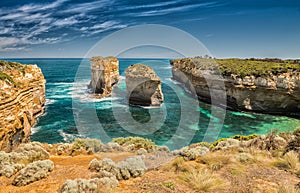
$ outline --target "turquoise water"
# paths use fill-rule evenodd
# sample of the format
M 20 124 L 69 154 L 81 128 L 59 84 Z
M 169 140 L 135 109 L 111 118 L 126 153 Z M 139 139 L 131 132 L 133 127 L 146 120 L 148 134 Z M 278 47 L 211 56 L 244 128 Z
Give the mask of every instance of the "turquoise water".
M 106 143 L 115 137 L 138 136 L 149 138 L 161 145 L 167 145 L 171 148 L 177 148 L 190 143 L 202 141 L 205 136 L 211 140 L 222 137 L 228 137 L 238 134 L 247 135 L 255 133 L 260 134 L 265 134 L 274 129 L 281 131 L 285 131 L 292 130 L 300 126 L 300 120 L 283 116 L 276 116 L 253 113 L 247 113 L 227 111 L 214 107 L 213 114 L 211 105 L 200 102 L 194 100 L 189 93 L 182 88 L 179 83 L 171 80 L 171 68 L 169 64 L 169 60 L 161 59 L 120 59 L 120 66 L 121 80 L 114 90 L 112 97 L 101 99 L 95 99 L 90 96 L 87 89 L 90 77 L 89 61 L 85 59 L 13 59 L 15 61 L 27 64 L 37 64 L 42 70 L 45 76 L 47 82 L 46 87 L 46 95 L 47 101 L 45 114 L 39 118 L 37 123 L 32 129 L 32 134 L 31 139 L 42 142 L 53 143 L 71 141 L 77 137 L 90 137 L 100 139 Z M 163 82 L 162 87 L 165 99 L 164 105 L 158 109 L 148 109 L 137 107 L 128 107 L 126 99 L 126 92 L 124 77 L 124 70 L 130 65 L 136 63 L 144 63 L 152 67 L 161 78 Z

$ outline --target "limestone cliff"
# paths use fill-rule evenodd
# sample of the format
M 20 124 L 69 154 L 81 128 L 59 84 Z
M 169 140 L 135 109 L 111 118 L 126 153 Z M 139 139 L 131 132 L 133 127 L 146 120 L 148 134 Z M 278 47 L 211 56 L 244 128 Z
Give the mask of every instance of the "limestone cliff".
M 148 106 L 158 107 L 162 104 L 164 99 L 161 87 L 161 82 L 160 78 L 156 75 L 153 69 L 145 65 L 141 64 L 136 64 L 129 66 L 126 70 L 126 86 L 128 94 L 129 102 L 129 104 L 135 105 Z
M 90 83 L 89 87 L 94 94 L 98 94 L 97 97 L 104 97 L 110 95 L 112 91 L 113 86 L 117 83 L 120 77 L 119 74 L 119 62 L 117 58 L 113 57 L 105 57 L 107 58 L 99 57 L 92 57 L 91 60 L 91 67 L 92 79 Z
M 211 97 L 210 93 L 226 92 L 227 97 L 226 98 L 227 104 L 219 104 L 222 105 L 227 105 L 228 108 L 235 110 L 241 110 L 250 111 L 273 114 L 281 114 L 293 116 L 300 116 L 300 77 L 299 64 L 290 64 L 290 61 L 282 61 L 283 64 L 277 63 L 272 68 L 277 65 L 276 70 L 269 68 L 273 63 L 266 63 L 269 61 L 260 61 L 259 65 L 255 67 L 253 62 L 248 66 L 244 66 L 251 62 L 243 60 L 236 60 L 239 62 L 243 62 L 246 64 L 234 64 L 228 72 L 229 64 L 223 65 L 225 60 L 210 60 L 212 65 L 207 65 L 209 62 L 206 60 L 206 67 L 195 60 L 191 59 L 180 59 L 178 60 L 171 60 L 172 70 L 174 79 L 184 83 L 188 86 L 193 86 L 198 97 L 206 102 L 210 102 Z M 213 84 L 209 87 L 206 79 L 203 73 L 214 74 L 216 69 L 222 74 L 225 87 L 223 88 L 218 87 L 218 83 Z M 244 71 L 250 73 L 247 75 L 241 73 L 238 74 L 239 71 L 244 73 Z M 266 69 L 262 70 L 261 65 L 266 65 Z M 189 85 L 187 80 L 191 81 L 191 85 Z M 203 58 L 200 63 L 204 61 Z M 218 98 L 218 96 L 213 97 Z
M 18 63 L 10 62 L 0 61 L 0 149 L 9 151 L 21 143 L 29 140 L 31 129 L 37 117 L 43 113 L 45 100 L 45 80 L 40 68 L 35 65 L 23 65 Z

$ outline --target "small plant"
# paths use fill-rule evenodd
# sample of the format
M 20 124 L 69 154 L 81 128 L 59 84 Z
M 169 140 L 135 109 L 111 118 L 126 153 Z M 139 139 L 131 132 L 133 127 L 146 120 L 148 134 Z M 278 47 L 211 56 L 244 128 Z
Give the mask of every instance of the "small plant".
M 78 138 L 76 139 L 75 139 L 71 147 L 72 151 L 74 151 L 78 150 L 83 149 L 87 151 L 91 151 L 95 153 L 96 152 L 100 151 L 102 146 L 103 146 L 102 142 L 100 140 L 87 138 L 86 139 Z
M 231 162 L 230 157 L 229 155 L 225 155 L 221 154 L 221 155 L 208 154 L 204 156 L 199 158 L 197 161 L 208 166 L 211 170 L 219 170 L 223 167 L 230 163 Z
M 172 182 L 163 182 L 162 184 L 163 186 L 172 190 L 175 190 L 175 184 Z
M 52 161 L 50 160 L 45 160 L 41 161 L 37 161 L 29 164 L 19 172 L 19 173 L 15 178 L 13 181 L 13 185 L 18 186 L 24 186 L 31 183 L 39 180 L 48 176 L 50 171 L 51 172 L 54 168 L 54 165 Z
M 198 170 L 194 168 L 188 172 L 186 172 L 184 177 L 184 181 L 188 182 L 193 188 L 195 190 L 201 192 L 215 191 L 219 189 L 223 189 L 224 187 L 224 182 L 221 180 L 210 171 L 206 169 L 200 169 Z
M 256 134 L 252 134 L 247 136 L 240 135 L 236 135 L 231 137 L 231 138 L 236 139 L 240 141 L 247 141 L 258 137 L 260 135 Z
M 285 184 L 281 184 L 278 189 L 278 193 L 300 193 L 300 189 L 296 189 L 295 187 Z
M 172 167 L 174 167 L 176 173 L 178 172 L 182 172 L 186 171 L 186 168 L 184 166 L 185 161 L 183 157 L 180 156 L 180 157 L 175 158 L 173 162 L 172 163 Z
M 3 72 L 0 72 L 0 80 L 6 80 L 10 83 L 14 85 L 16 85 L 16 84 L 12 77 L 7 74 Z
M 202 146 L 209 148 L 211 147 L 211 143 L 207 142 L 200 142 L 199 145 Z
M 153 142 L 149 139 L 147 139 L 139 137 L 127 137 L 125 138 L 121 137 L 119 138 L 115 138 L 114 137 L 113 142 L 115 142 L 122 146 L 133 146 L 130 148 L 134 148 L 131 150 L 137 150 L 141 148 L 143 148 L 149 152 L 151 152 L 155 150 L 157 150 L 158 147 L 156 146 L 154 142 Z
M 291 171 L 292 172 L 296 172 L 298 173 L 300 169 L 300 165 L 298 155 L 293 151 L 291 151 L 286 154 L 285 154 L 283 158 L 278 160 L 279 161 L 274 162 L 273 165 L 279 168 L 283 169 L 287 169 Z

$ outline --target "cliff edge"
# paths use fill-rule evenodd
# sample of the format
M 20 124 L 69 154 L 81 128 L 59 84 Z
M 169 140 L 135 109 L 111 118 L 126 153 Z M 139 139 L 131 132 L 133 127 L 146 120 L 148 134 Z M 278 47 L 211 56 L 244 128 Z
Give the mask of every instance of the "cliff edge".
M 228 109 L 258 112 L 272 114 L 280 114 L 299 117 L 300 113 L 300 65 L 299 60 L 262 59 L 219 59 L 199 58 L 188 58 L 169 61 L 173 67 L 173 78 L 183 83 L 190 88 L 192 86 L 199 98 L 209 103 L 211 98 L 211 93 L 215 93 L 226 92 L 226 100 L 227 104 L 219 104 L 222 105 L 227 105 Z M 219 87 L 214 83 L 208 86 L 207 74 L 219 74 L 223 76 L 222 82 L 224 88 Z M 218 99 L 218 96 L 213 97 Z
M 20 144 L 20 143 L 29 141 L 31 130 L 36 118 L 43 113 L 45 100 L 45 84 L 46 82 L 40 68 L 35 65 L 23 65 L 18 63 L 12 62 L 0 61 L 0 150 L 10 151 Z

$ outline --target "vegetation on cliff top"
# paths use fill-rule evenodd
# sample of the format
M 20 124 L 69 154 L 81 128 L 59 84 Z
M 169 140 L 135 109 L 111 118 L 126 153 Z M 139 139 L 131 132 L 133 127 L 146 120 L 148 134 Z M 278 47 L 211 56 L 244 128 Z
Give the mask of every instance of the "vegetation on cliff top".
M 228 76 L 232 74 L 235 74 L 242 77 L 249 75 L 260 76 L 267 76 L 271 74 L 278 75 L 276 74 L 284 73 L 289 71 L 293 71 L 300 72 L 300 60 L 283 60 L 275 58 L 257 59 L 254 58 L 246 59 L 231 58 L 227 59 L 218 59 L 208 58 L 196 57 L 194 58 L 187 58 L 175 60 L 171 60 L 171 64 L 178 63 L 178 62 L 187 64 L 192 67 L 195 67 L 201 70 L 217 70 L 223 75 Z
M 25 73 L 26 65 L 22 65 L 22 64 L 16 62 L 0 61 L 0 80 L 5 81 L 7 81 L 15 86 L 17 86 L 17 84 L 14 80 L 12 74 L 12 70 L 16 70 L 24 75 Z
M 25 73 L 26 65 L 23 65 L 19 63 L 15 62 L 4 61 L 0 61 L 0 71 L 8 71 L 14 69 L 18 70 L 19 71 L 24 75 Z

